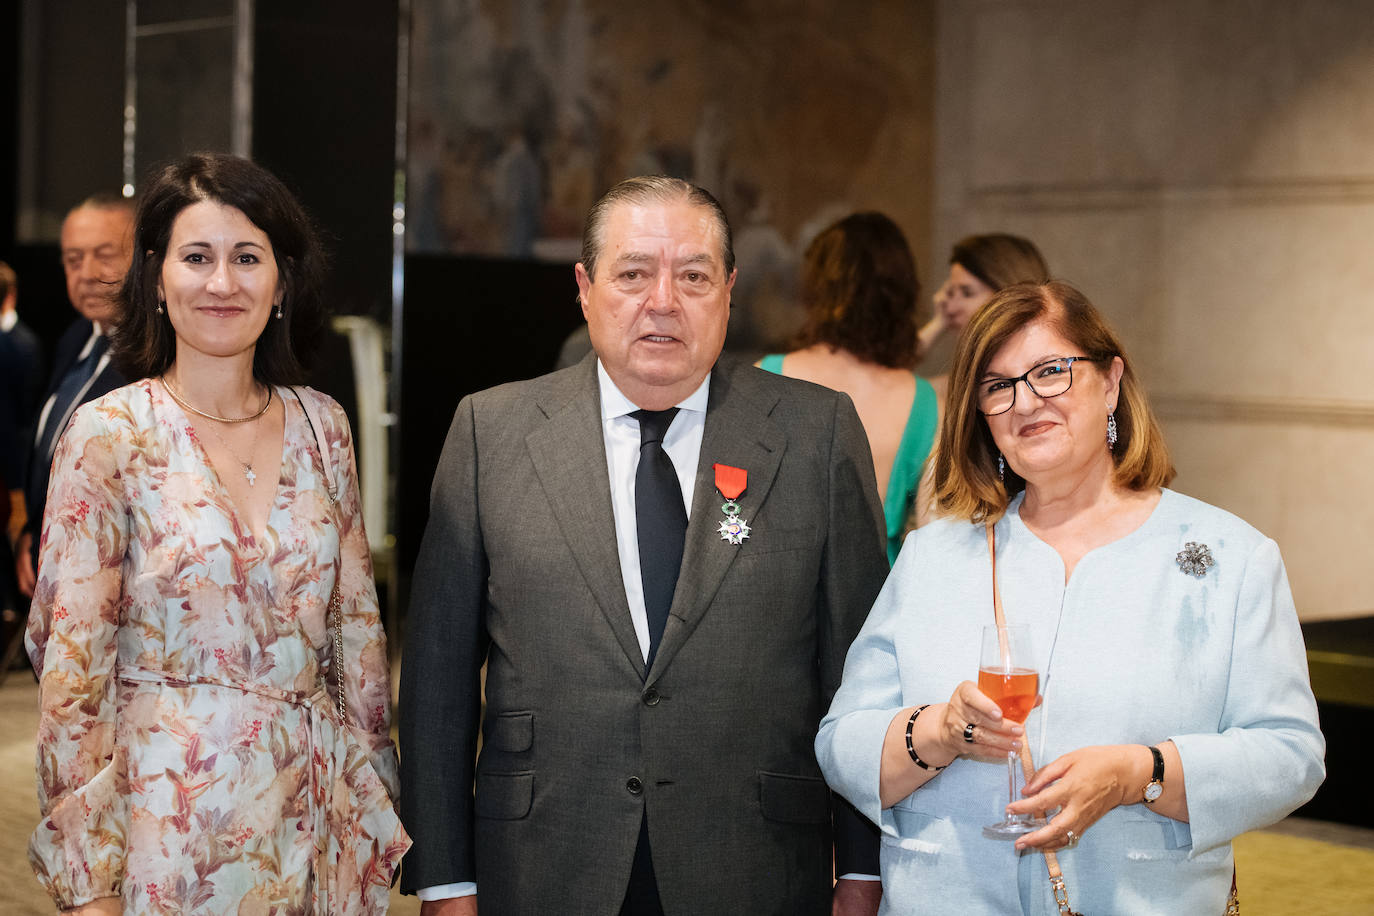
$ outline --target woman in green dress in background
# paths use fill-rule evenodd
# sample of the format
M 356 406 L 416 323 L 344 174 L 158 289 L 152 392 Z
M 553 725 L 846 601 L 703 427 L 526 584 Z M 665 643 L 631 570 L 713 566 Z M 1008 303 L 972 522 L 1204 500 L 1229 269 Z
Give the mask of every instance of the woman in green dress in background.
M 869 439 L 884 511 L 889 563 L 894 562 L 938 423 L 938 400 L 929 382 L 914 372 L 918 358 L 917 330 L 923 318 L 915 261 L 901 229 L 890 219 L 877 211 L 852 214 L 822 231 L 806 250 L 802 272 L 802 298 L 807 318 L 789 353 L 766 355 L 757 365 L 771 372 L 810 381 L 850 395 Z

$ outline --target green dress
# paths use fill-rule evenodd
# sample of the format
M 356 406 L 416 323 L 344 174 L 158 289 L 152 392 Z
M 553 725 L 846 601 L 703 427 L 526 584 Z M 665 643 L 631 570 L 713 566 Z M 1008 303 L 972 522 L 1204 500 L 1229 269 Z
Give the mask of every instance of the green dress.
M 915 396 L 894 461 L 883 503 L 889 564 L 894 563 L 901 545 L 903 530 L 915 497 L 925 462 L 932 448 L 937 428 L 938 413 L 934 389 L 928 381 L 917 375 Z M 765 370 L 781 376 L 784 354 L 770 354 L 760 359 L 759 366 Z

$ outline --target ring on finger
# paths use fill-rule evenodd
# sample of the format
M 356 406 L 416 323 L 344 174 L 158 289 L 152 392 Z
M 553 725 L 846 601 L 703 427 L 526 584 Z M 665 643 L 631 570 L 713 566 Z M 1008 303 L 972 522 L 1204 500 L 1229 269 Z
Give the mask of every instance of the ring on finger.
M 1066 831 L 1065 848 L 1075 848 L 1078 844 L 1081 837 L 1072 830 L 1071 829 Z
M 963 730 L 963 740 L 967 743 L 974 743 L 974 734 L 973 734 L 975 726 L 973 723 L 968 723 Z

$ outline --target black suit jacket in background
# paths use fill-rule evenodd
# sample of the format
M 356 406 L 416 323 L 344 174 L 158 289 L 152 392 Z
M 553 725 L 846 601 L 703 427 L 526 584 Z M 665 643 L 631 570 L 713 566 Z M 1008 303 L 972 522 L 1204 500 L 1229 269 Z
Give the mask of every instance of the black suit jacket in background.
M 36 442 L 42 431 L 35 426 L 32 430 L 24 472 L 24 485 L 27 520 L 24 532 L 31 534 L 31 556 L 36 570 L 51 463 L 37 453 Z M 64 332 L 55 349 L 53 369 L 47 387 L 39 401 L 38 412 L 58 387 L 65 373 L 76 361 L 93 330 L 92 322 L 80 317 Z M 80 403 L 92 401 L 125 384 L 127 379 L 109 363 L 93 380 Z M 48 422 L 59 422 L 61 417 L 50 417 Z

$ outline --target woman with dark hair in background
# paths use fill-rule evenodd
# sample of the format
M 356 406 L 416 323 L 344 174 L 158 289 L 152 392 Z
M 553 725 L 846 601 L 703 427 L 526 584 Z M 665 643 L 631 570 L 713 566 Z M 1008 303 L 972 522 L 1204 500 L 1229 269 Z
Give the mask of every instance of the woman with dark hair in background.
M 1324 776 L 1323 748 L 1296 610 L 1276 542 L 1220 509 L 1165 488 L 1174 475 L 1163 436 L 1121 343 L 1086 297 L 1066 283 L 1012 285 L 980 309 L 960 337 L 932 475 L 944 517 L 912 534 L 847 657 L 842 681 L 817 737 L 817 756 L 829 784 L 882 829 L 883 913 L 1054 914 L 1056 878 L 1066 882 L 1069 903 L 1086 914 L 1223 913 L 1233 881 L 1232 838 L 1278 821 L 1312 796 Z M 1008 754 L 1040 766 L 1009 805 Z M 1008 636 L 981 640 L 988 625 L 1025 629 L 1029 651 L 1018 660 Z M 1049 815 L 1038 824 L 992 824 L 1004 815 Z
M 56 451 L 29 632 L 30 657 L 41 678 L 38 771 L 42 821 L 29 842 L 34 870 L 59 907 L 80 913 L 380 913 L 386 909 L 392 873 L 409 842 L 393 810 L 398 778 L 390 734 L 390 684 L 347 419 L 332 399 L 299 384 L 322 321 L 322 254 L 309 220 L 283 183 L 247 159 L 196 153 L 164 169 L 145 191 L 136 220 L 134 258 L 122 290 L 114 356 L 133 383 L 77 410 Z
M 1050 276 L 1045 260 L 1035 245 L 1023 237 L 1002 233 L 969 235 L 956 243 L 951 250 L 949 275 L 934 296 L 935 314 L 919 331 L 918 351 L 924 356 L 939 337 L 948 331 L 957 339 L 979 308 L 1004 288 L 1023 282 L 1048 283 Z M 913 528 L 924 526 L 932 517 L 935 509 L 931 475 L 922 479 L 908 527 Z M 930 379 L 942 408 L 945 403 L 948 375 L 936 375 Z
M 768 371 L 809 381 L 849 394 L 855 405 L 872 450 L 879 493 L 883 496 L 889 563 L 895 561 L 906 521 L 936 430 L 938 414 L 936 395 L 929 382 L 914 373 L 919 312 L 919 286 L 914 259 L 901 229 L 882 213 L 866 212 L 850 215 L 822 231 L 806 250 L 802 272 L 802 298 L 807 317 L 790 353 L 766 355 L 758 364 Z
M 920 329 L 920 351 L 925 354 L 941 334 L 948 332 L 957 337 L 968 324 L 974 313 L 996 293 L 1013 284 L 1023 282 L 1046 282 L 1051 278 L 1045 260 L 1035 245 L 1023 237 L 1002 233 L 968 235 L 953 246 L 949 260 L 949 275 L 934 295 L 935 313 Z M 943 403 L 947 377 L 941 376 L 932 380 Z

